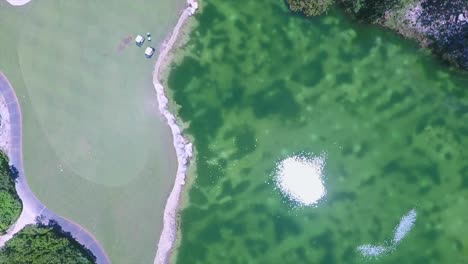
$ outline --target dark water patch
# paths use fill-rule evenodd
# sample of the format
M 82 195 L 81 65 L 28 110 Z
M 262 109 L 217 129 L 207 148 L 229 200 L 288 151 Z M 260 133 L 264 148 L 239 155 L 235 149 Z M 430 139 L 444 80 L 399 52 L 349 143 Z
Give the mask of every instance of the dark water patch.
M 226 227 L 228 227 L 229 228 L 231 232 L 237 236 L 241 236 L 245 234 L 247 230 L 246 225 L 242 222 L 237 219 L 242 219 L 241 216 L 237 216 L 237 217 L 231 220 L 226 221 Z
M 222 193 L 224 193 L 228 194 L 232 193 L 233 189 L 233 186 L 231 181 L 230 180 L 226 180 L 223 182 L 222 189 L 223 190 Z
M 402 92 L 395 91 L 393 92 L 388 100 L 380 105 L 377 106 L 376 109 L 377 112 L 382 112 L 382 111 L 390 109 L 400 102 L 402 101 L 409 96 L 413 95 L 412 91 L 408 89 Z
M 216 8 L 216 6 L 208 2 L 205 2 L 203 8 L 203 15 L 197 16 L 196 17 L 200 25 L 207 24 L 218 24 L 226 20 L 226 16 Z M 208 33 L 208 32 L 212 30 L 212 27 L 200 27 L 202 26 L 196 28 L 200 31 L 200 35 L 204 35 Z
M 468 105 L 466 105 L 462 104 L 464 105 L 459 105 L 456 110 L 455 113 L 455 117 L 460 118 L 466 117 L 467 114 L 468 116 Z
M 377 176 L 373 175 L 372 175 L 360 184 L 361 187 L 368 187 L 374 185 L 376 182 Z
M 461 180 L 461 187 L 465 189 L 468 189 L 468 165 L 460 169 L 460 172 L 459 172 Z
M 206 186 L 216 185 L 223 176 L 224 176 L 225 172 L 219 165 L 215 164 L 208 164 L 204 159 L 198 158 L 197 161 L 197 174 L 202 175 L 206 175 L 205 177 L 201 177 L 198 179 L 197 177 L 197 183 L 201 186 L 208 187 Z
M 355 155 L 359 158 L 361 159 L 370 151 L 371 147 L 371 145 L 367 142 L 362 142 L 359 146 L 359 147 L 357 151 L 355 151 Z
M 462 253 L 464 249 L 463 242 L 458 239 L 454 239 L 454 243 L 457 251 L 460 253 Z
M 335 78 L 335 83 L 338 85 L 348 84 L 353 82 L 352 73 L 348 72 L 341 72 L 343 73 L 338 73 Z
M 203 73 L 207 68 L 202 67 L 200 63 L 194 58 L 187 56 L 183 60 L 180 64 L 175 67 L 173 67 L 169 74 L 168 83 L 170 87 L 176 87 L 179 89 L 174 89 L 175 95 L 178 99 L 183 99 L 182 96 L 177 96 L 178 92 L 182 90 L 187 89 L 188 85 L 194 77 L 199 75 Z M 186 101 L 182 101 L 178 103 L 186 107 Z
M 228 159 L 227 159 L 223 157 L 224 158 L 219 158 L 218 161 L 217 165 L 218 165 L 220 169 L 225 170 L 227 168 L 229 161 L 228 163 Z
M 401 166 L 399 161 L 395 159 L 388 162 L 384 165 L 382 169 L 383 175 L 387 175 L 400 172 L 400 171 L 404 171 L 403 170 Z
M 190 203 L 196 204 L 199 205 L 203 205 L 207 203 L 209 203 L 208 202 L 207 198 L 199 188 L 195 187 L 194 186 L 191 190 L 190 195 Z
M 192 263 L 193 259 L 201 260 L 206 259 L 207 252 L 209 252 L 207 247 L 206 244 L 197 242 L 198 241 L 190 241 L 190 240 L 186 238 L 184 242 L 184 244 L 185 242 L 187 247 L 186 248 L 182 248 L 178 251 L 178 255 L 177 260 L 180 263 Z M 191 250 L 186 250 L 189 249 Z
M 204 238 L 204 243 L 211 244 L 209 243 L 214 243 L 218 242 L 222 240 L 221 231 L 223 228 L 223 224 L 221 224 L 220 219 L 216 218 L 217 217 L 212 217 L 210 220 L 209 224 L 205 225 L 200 231 L 200 235 Z
M 429 120 L 426 118 L 422 118 L 418 120 L 415 127 L 415 131 L 417 134 L 421 134 L 419 133 L 423 132 L 427 125 Z
M 361 97 L 362 99 L 362 103 L 369 105 L 373 105 L 378 99 L 379 98 L 380 98 L 382 91 L 378 90 L 371 90 L 366 93 L 366 94 Z M 372 85 L 368 85 L 371 86 L 372 88 Z
M 296 248 L 294 254 L 295 252 L 295 254 L 299 259 L 299 261 L 307 261 L 306 253 L 306 249 L 302 247 L 298 247 L 300 248 Z
M 421 175 L 426 175 L 432 180 L 433 184 L 438 185 L 442 184 L 441 183 L 441 178 L 440 174 L 439 169 L 436 163 L 432 163 L 425 166 L 421 167 L 419 171 Z
M 249 254 L 257 259 L 261 259 L 268 250 L 269 246 L 264 240 L 254 239 L 246 239 L 245 242 L 246 247 L 249 253 Z
M 314 106 L 320 99 L 320 94 L 317 94 L 309 96 L 304 99 L 304 102 L 308 105 Z
M 250 174 L 251 174 L 252 168 L 242 168 L 240 171 L 242 176 L 246 176 Z
M 397 111 L 391 115 L 389 119 L 392 120 L 396 120 L 401 119 L 408 116 L 415 110 L 415 106 L 411 104 L 410 104 L 406 106 Z
M 251 184 L 249 181 L 244 181 L 238 184 L 233 188 L 232 193 L 233 195 L 237 195 L 246 191 L 247 191 Z
M 248 32 L 249 30 L 248 26 L 239 19 L 237 19 L 234 24 L 240 32 L 241 31 Z
M 233 81 L 232 86 L 229 87 L 225 92 L 221 94 L 220 100 L 221 100 L 224 107 L 228 108 L 241 107 L 243 102 L 243 99 L 245 95 L 246 88 L 244 87 L 239 83 L 235 81 Z
M 372 224 L 370 227 L 369 234 L 372 239 L 370 240 L 374 241 L 378 241 L 382 239 L 383 237 L 382 230 L 383 232 L 383 226 L 381 221 L 378 217 L 374 216 L 373 218 L 372 216 Z
M 190 220 L 188 219 L 193 219 L 198 217 L 202 217 L 205 215 L 209 214 L 209 211 L 201 208 L 197 206 L 189 206 L 185 209 L 183 211 L 181 216 L 180 221 L 181 226 L 189 226 L 190 224 Z M 192 192 L 191 190 L 190 194 L 191 196 L 191 192 Z
M 303 85 L 307 87 L 312 87 L 319 83 L 322 78 L 323 78 L 324 74 L 323 66 L 321 65 L 320 61 L 315 60 L 317 61 L 312 61 L 310 62 L 306 65 L 304 65 L 304 68 L 309 69 L 306 71 L 302 71 L 298 70 L 294 71 L 292 75 L 291 76 L 291 80 L 292 80 Z
M 341 149 L 341 154 L 345 156 L 349 156 L 353 155 L 353 146 L 349 144 L 344 145 Z
M 448 161 L 453 159 L 453 154 L 449 152 L 445 152 L 447 153 L 444 153 L 444 159 L 446 159 Z
M 270 85 L 266 87 L 252 96 L 252 101 L 253 111 L 256 117 L 261 119 L 272 115 L 291 120 L 297 118 L 300 109 L 298 104 L 295 99 L 293 94 L 287 88 L 285 80 L 276 80 Z
M 333 234 L 334 233 L 329 230 L 325 230 L 325 231 L 319 234 L 314 236 L 310 239 L 309 240 L 309 245 L 314 248 L 320 247 L 323 248 L 332 248 L 334 247 Z
M 327 202 L 331 205 L 338 202 L 351 202 L 355 201 L 356 197 L 357 197 L 356 193 L 352 192 L 346 192 L 342 191 L 344 192 L 339 192 L 331 194 L 327 199 Z
M 432 188 L 429 186 L 420 186 L 418 190 L 418 191 L 421 196 L 425 196 L 426 195 L 430 192 Z
M 292 238 L 290 237 L 298 235 L 302 232 L 300 226 L 293 218 L 284 216 L 277 216 L 279 217 L 274 217 L 271 219 L 274 227 L 275 233 L 275 241 L 278 243 L 282 242 L 283 240 L 287 238 Z
M 193 124 L 188 129 L 190 133 L 197 135 L 197 140 L 204 144 L 208 145 L 209 140 L 215 136 L 223 123 L 222 113 L 214 108 L 204 108 L 203 110 L 199 110 L 199 113 L 197 117 L 193 119 Z M 182 109 L 181 114 L 187 112 Z
M 236 203 L 231 199 L 232 200 L 224 201 L 220 206 L 221 208 L 219 209 L 225 212 L 230 213 L 236 209 L 237 207 Z M 227 195 L 225 194 L 218 196 L 219 199 L 221 199 L 223 198 Z
M 229 44 L 229 36 L 226 35 L 224 31 L 220 30 L 213 32 L 213 34 L 211 40 L 206 48 L 213 51 L 213 52 L 218 49 L 220 48 L 223 50 L 223 54 L 225 52 L 228 52 L 229 48 L 227 45 Z M 224 61 L 218 61 L 222 63 Z
M 427 241 L 438 241 L 442 235 L 440 231 L 435 230 L 434 228 L 431 228 L 429 229 L 423 233 L 423 235 Z
M 348 247 L 349 248 L 345 249 L 341 257 L 341 262 L 344 263 L 355 263 L 352 260 L 355 258 L 356 254 L 356 253 L 355 249 Z
M 432 119 L 431 125 L 437 127 L 445 127 L 447 124 L 445 119 L 441 117 L 436 117 L 433 121 Z
M 237 150 L 233 158 L 238 159 L 254 151 L 256 147 L 257 143 L 257 138 L 255 132 L 253 128 L 247 125 L 242 125 L 234 128 L 230 130 L 225 133 L 224 138 L 233 140 Z

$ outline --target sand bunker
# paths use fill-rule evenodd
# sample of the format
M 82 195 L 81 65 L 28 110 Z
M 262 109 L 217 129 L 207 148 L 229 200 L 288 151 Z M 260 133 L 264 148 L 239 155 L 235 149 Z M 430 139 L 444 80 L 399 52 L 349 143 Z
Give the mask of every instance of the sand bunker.
M 275 180 L 277 186 L 283 193 L 287 197 L 301 205 L 308 206 L 316 204 L 325 194 L 326 192 L 322 179 L 322 173 L 324 165 L 324 157 L 314 157 L 310 158 L 303 156 L 292 156 L 278 163 Z
M 32 0 L 6 0 L 8 3 L 14 6 L 21 6 L 26 4 L 30 2 Z

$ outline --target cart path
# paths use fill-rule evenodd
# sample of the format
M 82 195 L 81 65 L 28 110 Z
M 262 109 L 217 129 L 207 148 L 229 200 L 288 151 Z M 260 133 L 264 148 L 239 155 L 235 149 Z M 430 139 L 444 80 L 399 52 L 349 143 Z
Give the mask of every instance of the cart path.
M 0 236 L 0 246 L 3 246 L 12 236 L 18 232 L 25 226 L 29 224 L 34 224 L 36 217 L 41 216 L 48 220 L 55 220 L 62 228 L 66 232 L 70 232 L 74 238 L 88 249 L 96 256 L 98 264 L 109 264 L 111 263 L 103 248 L 92 234 L 87 231 L 82 227 L 70 220 L 59 216 L 55 214 L 42 204 L 35 196 L 29 187 L 24 174 L 22 150 L 22 117 L 19 103 L 15 93 L 11 85 L 5 76 L 0 71 L 0 93 L 7 105 L 9 116 L 9 129 L 9 138 L 10 146 L 7 152 L 10 161 L 10 165 L 15 167 L 18 172 L 16 187 L 17 192 L 23 203 L 23 209 L 21 215 L 13 226 L 9 229 L 5 235 Z

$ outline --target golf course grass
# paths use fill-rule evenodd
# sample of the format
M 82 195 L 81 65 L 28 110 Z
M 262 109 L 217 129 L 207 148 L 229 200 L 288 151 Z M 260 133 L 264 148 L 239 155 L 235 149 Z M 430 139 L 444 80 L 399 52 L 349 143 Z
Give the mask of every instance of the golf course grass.
M 183 5 L 184 1 L 64 1 L 42 0 L 33 2 L 21 7 L 13 7 L 4 2 L 0 2 L 0 68 L 12 83 L 21 105 L 23 116 L 23 145 L 25 173 L 32 190 L 45 205 L 57 214 L 73 220 L 95 235 L 106 251 L 113 263 L 151 263 L 154 256 L 157 242 L 162 225 L 162 212 L 175 175 L 176 163 L 169 130 L 159 115 L 155 94 L 151 82 L 152 60 L 145 59 L 143 50 L 149 44 L 157 49 L 175 22 Z M 140 48 L 133 44 L 136 34 L 144 34 L 148 31 L 152 33 L 152 42 L 147 41 Z

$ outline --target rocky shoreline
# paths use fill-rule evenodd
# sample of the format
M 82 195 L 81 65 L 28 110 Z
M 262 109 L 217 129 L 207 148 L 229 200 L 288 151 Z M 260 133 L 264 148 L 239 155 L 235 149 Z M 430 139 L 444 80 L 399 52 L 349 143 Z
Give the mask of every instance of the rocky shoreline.
M 377 22 L 395 31 L 408 38 L 417 40 L 423 48 L 428 48 L 436 55 L 448 62 L 464 70 L 468 70 L 468 2 L 461 0 L 444 1 L 438 0 L 419 0 L 405 6 L 399 10 L 387 12 L 381 21 Z
M 14 6 L 21 6 L 26 4 L 30 2 L 32 0 L 6 0 L 8 3 Z
M 468 1 L 464 0 L 453 0 L 449 1 L 443 0 L 312 0 L 285 0 L 292 11 L 299 12 L 307 16 L 318 15 L 323 14 L 332 3 L 334 3 L 344 9 L 350 16 L 359 21 L 367 23 L 378 24 L 394 31 L 407 38 L 415 40 L 419 43 L 421 47 L 429 49 L 435 55 L 447 62 L 463 70 L 468 71 Z
M 198 7 L 198 3 L 194 0 L 187 0 L 187 6 L 182 12 L 176 25 L 168 38 L 162 45 L 157 59 L 155 63 L 153 74 L 153 83 L 157 96 L 158 104 L 160 113 L 166 120 L 171 130 L 173 138 L 173 144 L 176 151 L 178 165 L 177 172 L 173 188 L 167 200 L 164 212 L 163 227 L 158 244 L 154 264 L 165 264 L 169 262 L 170 254 L 176 240 L 177 228 L 177 216 L 182 189 L 185 184 L 185 179 L 187 172 L 188 165 L 192 157 L 192 144 L 182 136 L 182 130 L 177 122 L 176 116 L 169 111 L 168 103 L 169 101 L 166 96 L 164 88 L 160 80 L 160 72 L 167 62 L 170 52 L 177 40 L 182 28 L 189 17 L 194 14 Z

